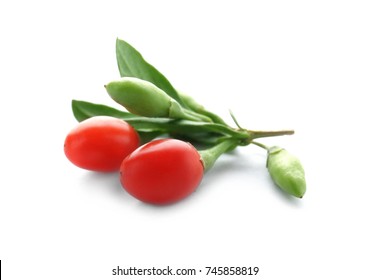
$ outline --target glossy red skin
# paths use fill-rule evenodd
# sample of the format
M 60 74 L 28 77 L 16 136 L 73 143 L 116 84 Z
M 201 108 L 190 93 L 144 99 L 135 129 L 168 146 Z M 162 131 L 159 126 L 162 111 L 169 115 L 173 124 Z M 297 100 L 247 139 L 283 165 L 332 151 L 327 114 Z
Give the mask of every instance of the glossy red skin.
M 204 169 L 198 151 L 190 144 L 179 140 L 171 139 L 155 140 L 144 145 L 137 149 L 124 160 L 120 168 L 121 174 L 120 178 L 122 186 L 132 195 L 143 202 L 154 204 L 169 204 L 180 200 L 188 196 L 195 190 L 202 180 Z
M 108 172 L 117 171 L 125 157 L 135 150 L 139 145 L 139 137 L 136 131 L 125 121 L 111 117 L 105 116 L 98 116 L 87 119 L 78 124 L 67 136 L 65 140 L 64 149 L 65 154 L 72 163 L 81 168 L 93 171 Z

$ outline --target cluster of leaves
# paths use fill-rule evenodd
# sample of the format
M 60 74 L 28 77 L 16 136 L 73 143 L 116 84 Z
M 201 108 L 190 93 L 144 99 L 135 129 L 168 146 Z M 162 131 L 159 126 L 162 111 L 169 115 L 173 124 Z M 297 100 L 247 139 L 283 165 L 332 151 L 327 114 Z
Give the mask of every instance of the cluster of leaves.
M 250 138 L 246 130 L 236 130 L 230 127 L 219 117 L 212 113 L 207 111 L 200 106 L 196 106 L 203 114 L 209 115 L 215 122 L 202 122 L 187 120 L 180 120 L 168 118 L 150 118 L 136 115 L 126 111 L 122 111 L 105 105 L 78 100 L 72 100 L 72 109 L 75 117 L 78 121 L 82 121 L 93 116 L 104 115 L 123 119 L 133 126 L 140 135 L 144 142 L 148 141 L 162 134 L 168 134 L 173 135 L 179 138 L 185 138 L 194 142 L 206 144 L 211 144 L 217 141 L 219 137 L 236 137 L 244 141 Z M 155 67 L 145 61 L 141 54 L 129 44 L 123 40 L 117 38 L 116 45 L 116 56 L 119 70 L 121 77 L 133 77 L 148 81 L 152 83 L 178 102 L 183 107 L 194 111 L 192 106 L 184 99 L 180 95 L 164 75 L 158 71 Z

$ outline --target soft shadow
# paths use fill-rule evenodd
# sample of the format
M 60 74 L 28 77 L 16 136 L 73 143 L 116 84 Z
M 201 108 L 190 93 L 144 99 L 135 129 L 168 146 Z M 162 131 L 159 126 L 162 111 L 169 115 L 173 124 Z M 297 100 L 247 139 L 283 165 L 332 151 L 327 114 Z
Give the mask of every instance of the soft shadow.
M 136 199 L 137 203 L 136 202 L 136 207 L 141 210 L 146 212 L 155 213 L 159 213 L 171 211 L 169 212 L 173 213 L 178 210 L 184 209 L 196 201 L 196 189 L 194 192 L 185 198 L 179 201 L 169 204 L 158 205 L 154 204 L 145 203 L 140 201 Z
M 119 172 L 104 173 L 96 172 L 87 172 L 82 178 L 82 184 L 84 188 L 88 189 L 88 191 L 93 191 L 98 192 L 102 194 L 105 194 L 110 197 L 114 197 L 115 199 L 119 198 L 125 200 L 128 198 L 128 195 L 122 187 L 120 183 L 119 176 Z
M 81 184 L 84 189 L 89 192 L 96 192 L 102 195 L 106 195 L 109 199 L 113 198 L 122 202 L 129 203 L 133 206 L 146 212 L 160 212 L 177 210 L 182 209 L 185 204 L 191 203 L 193 194 L 180 201 L 171 204 L 159 205 L 145 203 L 137 199 L 129 194 L 122 186 L 119 179 L 119 172 L 107 173 L 91 172 L 87 172 L 81 179 Z
M 253 164 L 252 159 L 242 156 L 236 153 L 231 154 L 227 154 L 222 156 L 222 158 L 217 161 L 213 168 L 204 174 L 203 182 L 201 184 L 198 189 L 204 189 L 218 181 L 220 178 L 224 178 L 228 177 L 231 178 L 233 174 L 237 174 L 250 172 L 254 168 Z

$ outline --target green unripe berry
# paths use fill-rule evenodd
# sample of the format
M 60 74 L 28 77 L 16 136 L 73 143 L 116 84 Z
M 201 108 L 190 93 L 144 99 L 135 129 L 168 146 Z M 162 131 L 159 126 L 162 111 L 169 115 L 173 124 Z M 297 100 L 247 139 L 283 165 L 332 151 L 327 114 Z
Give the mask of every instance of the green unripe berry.
M 158 117 L 178 119 L 184 119 L 198 121 L 209 120 L 206 116 L 202 116 L 194 113 L 184 108 L 174 99 L 168 95 L 162 90 L 155 85 L 148 81 L 147 81 L 132 77 L 126 77 L 113 81 L 104 86 L 112 99 L 124 107 L 130 112 L 137 115 L 148 117 Z
M 112 81 L 105 86 L 108 93 L 113 100 L 122 105 L 130 112 L 134 114 L 149 117 L 168 117 L 171 105 L 174 100 L 162 90 L 150 82 L 131 77 L 125 77 L 118 80 Z
M 290 194 L 299 198 L 302 198 L 306 191 L 305 173 L 302 165 L 298 158 L 291 154 L 287 150 L 275 146 L 268 149 L 268 154 L 267 167 L 270 174 L 273 180 L 281 189 Z

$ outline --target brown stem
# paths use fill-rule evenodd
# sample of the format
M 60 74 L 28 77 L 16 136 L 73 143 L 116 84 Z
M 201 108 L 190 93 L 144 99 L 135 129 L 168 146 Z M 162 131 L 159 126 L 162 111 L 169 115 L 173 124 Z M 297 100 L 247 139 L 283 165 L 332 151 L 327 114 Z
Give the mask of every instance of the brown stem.
M 250 138 L 253 139 L 261 138 L 266 137 L 281 136 L 286 135 L 290 135 L 294 134 L 294 130 L 287 130 L 269 131 L 261 131 L 247 130 L 250 135 Z

